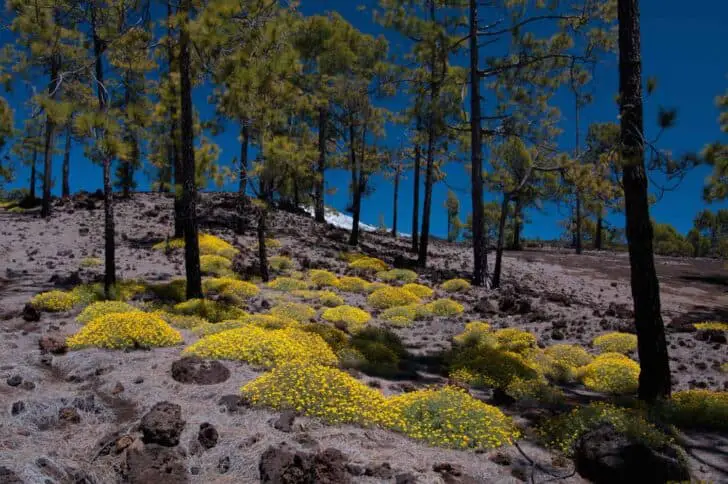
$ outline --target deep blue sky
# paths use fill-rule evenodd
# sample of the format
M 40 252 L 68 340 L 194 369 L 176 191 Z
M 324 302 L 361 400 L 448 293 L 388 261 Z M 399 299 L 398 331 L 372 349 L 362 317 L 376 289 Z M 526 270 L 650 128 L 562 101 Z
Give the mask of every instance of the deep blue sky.
M 708 142 L 720 139 L 714 97 L 728 89 L 728 51 L 724 48 L 728 35 L 728 2 L 721 0 L 706 0 L 687 6 L 683 0 L 642 0 L 642 19 L 643 74 L 658 78 L 658 91 L 648 99 L 646 106 L 646 128 L 649 133 L 654 125 L 659 105 L 678 108 L 678 121 L 675 127 L 662 136 L 659 146 L 679 154 L 699 150 Z M 728 207 L 728 203 L 705 204 L 701 197 L 704 180 L 709 172 L 708 167 L 699 167 L 690 173 L 677 190 L 666 194 L 651 210 L 656 221 L 672 223 L 682 233 L 689 231 L 695 213 L 707 206 L 713 208 Z M 614 98 L 617 88 L 617 58 L 613 56 L 599 64 L 593 85 L 595 101 L 582 111 L 582 133 L 591 122 L 615 121 L 617 114 Z M 331 0 L 302 0 L 301 10 L 306 14 L 336 10 L 359 29 L 376 35 L 386 32 L 372 22 L 371 13 L 357 10 L 358 2 Z M 567 208 L 548 205 L 541 211 L 530 210 L 524 236 L 548 239 L 558 237 L 563 230 L 557 223 L 567 215 Z M 382 213 L 387 224 L 391 225 L 393 189 L 389 183 L 377 176 L 374 181 L 375 193 L 364 201 L 362 219 L 364 223 L 376 225 Z M 80 147 L 75 147 L 72 158 L 71 190 L 94 190 L 101 185 L 101 169 L 84 159 Z M 470 209 L 469 178 L 461 164 L 451 164 L 446 168 L 448 186 L 459 189 L 463 220 Z M 412 192 L 412 178 L 409 173 L 400 188 L 399 229 L 403 232 L 411 232 Z M 327 197 L 326 203 L 341 210 L 346 207 L 348 174 L 329 170 L 327 177 L 328 187 L 337 187 L 336 193 Z M 431 229 L 435 235 L 445 236 L 446 220 L 443 205 L 448 187 L 441 183 L 435 186 Z M 564 115 L 562 149 L 572 149 L 574 141 L 573 100 L 568 96 L 561 96 L 557 100 Z M 228 165 L 239 152 L 236 127 L 231 125 L 230 130 L 215 138 L 221 149 L 220 163 Z M 16 123 L 20 128 L 24 112 L 22 104 L 28 93 L 20 89 L 7 96 L 16 111 Z M 212 107 L 208 106 L 205 92 L 201 90 L 194 95 L 195 106 L 204 117 L 212 114 Z M 28 170 L 19 169 L 11 187 L 27 186 Z M 53 173 L 56 189 L 60 189 L 60 156 L 55 156 Z M 149 182 L 145 174 L 139 172 L 137 179 L 140 189 L 148 189 Z M 404 100 L 396 99 L 385 103 L 391 110 L 401 109 Z M 610 223 L 623 227 L 623 215 L 617 214 L 610 217 Z M 389 141 L 398 144 L 399 131 L 389 130 Z M 395 37 L 389 34 L 394 52 L 401 50 Z M 0 42 L 9 42 L 8 33 L 0 33 Z

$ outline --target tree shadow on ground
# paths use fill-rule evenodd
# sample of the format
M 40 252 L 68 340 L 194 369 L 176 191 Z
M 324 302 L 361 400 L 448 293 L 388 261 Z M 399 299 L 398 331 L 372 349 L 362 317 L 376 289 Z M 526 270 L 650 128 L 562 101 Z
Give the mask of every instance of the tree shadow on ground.
M 700 282 L 702 283 L 720 286 L 728 286 L 728 275 L 721 275 L 711 274 L 709 275 L 683 275 L 679 276 L 679 279 L 692 282 Z

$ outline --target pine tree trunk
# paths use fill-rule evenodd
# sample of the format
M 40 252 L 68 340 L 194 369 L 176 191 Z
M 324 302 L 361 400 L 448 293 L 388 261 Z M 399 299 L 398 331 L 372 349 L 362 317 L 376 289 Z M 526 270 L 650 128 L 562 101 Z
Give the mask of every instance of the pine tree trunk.
M 46 115 L 45 133 L 44 156 L 44 169 L 42 189 L 43 193 L 42 196 L 41 217 L 46 218 L 50 216 L 51 212 L 51 196 L 53 144 L 55 125 L 51 117 Z M 49 93 L 55 98 L 54 92 L 56 79 L 58 75 L 59 68 L 57 59 L 51 59 L 51 68 L 50 79 L 48 89 Z
M 257 237 L 258 239 L 258 251 L 260 271 L 261 278 L 263 282 L 269 282 L 269 277 L 266 241 L 266 234 L 267 230 L 266 225 L 267 209 L 262 207 L 258 209 Z
M 472 238 L 474 267 L 472 277 L 472 283 L 476 286 L 486 286 L 487 272 L 487 249 L 484 231 L 484 215 L 482 166 L 483 162 L 481 125 L 480 78 L 478 71 L 479 62 L 478 33 L 478 9 L 477 0 L 469 0 L 470 16 L 469 30 L 471 99 L 471 171 L 472 221 Z
M 135 166 L 140 166 L 140 152 L 138 140 L 135 135 L 131 135 L 131 143 L 132 155 L 130 160 L 125 161 L 123 166 L 124 170 L 123 176 L 124 180 L 123 186 L 123 197 L 127 199 L 131 198 L 132 191 L 134 187 L 134 180 Z
M 505 239 L 505 228 L 507 217 L 509 199 L 508 195 L 504 195 L 501 208 L 498 232 L 498 238 L 496 250 L 496 258 L 492 281 L 492 288 L 498 288 L 500 285 L 502 261 L 502 257 Z
M 352 194 L 352 213 L 353 217 L 351 233 L 348 243 L 353 246 L 358 245 L 359 235 L 360 209 L 361 207 L 361 194 L 360 190 L 361 186 L 360 177 L 362 176 L 361 171 L 358 167 L 358 163 L 355 152 L 354 136 L 355 136 L 353 124 L 350 124 L 349 133 L 350 131 L 350 153 L 351 173 L 352 181 L 351 179 L 353 193 Z
M 37 175 L 36 170 L 38 150 L 34 147 L 33 151 L 31 168 L 30 181 L 29 193 L 30 199 L 34 201 L 36 198 L 36 181 Z
M 319 152 L 318 165 L 317 163 L 318 178 L 315 187 L 315 221 L 321 223 L 325 222 L 324 198 L 325 190 L 326 147 L 327 136 L 328 114 L 327 108 L 321 107 L 319 110 L 319 138 L 318 142 Z
M 193 140 L 194 136 L 190 71 L 190 57 L 189 20 L 191 0 L 183 0 L 180 6 L 182 13 L 182 25 L 180 29 L 180 49 L 179 62 L 181 97 L 181 163 L 183 179 L 181 211 L 182 211 L 185 243 L 185 265 L 187 284 L 187 291 L 186 295 L 188 299 L 202 298 L 200 261 L 196 205 L 195 162 Z
M 411 238 L 412 244 L 411 251 L 418 254 L 419 246 L 419 216 L 420 182 L 421 160 L 421 148 L 419 142 L 415 142 L 415 147 L 413 193 L 413 206 L 412 223 Z M 416 128 L 418 134 L 421 129 L 421 121 L 418 115 Z
M 576 254 L 582 254 L 582 224 L 581 201 L 581 197 L 580 192 L 578 189 L 576 195 L 575 220 L 575 250 Z
M 648 182 L 644 165 L 643 120 L 639 0 L 618 0 L 619 33 L 619 52 L 621 131 L 620 135 L 624 161 L 623 180 L 625 199 L 626 227 L 631 270 L 631 283 L 641 371 L 639 378 L 639 398 L 649 402 L 670 396 L 671 390 L 671 379 L 668 354 L 660 303 L 659 284 L 654 263 L 653 244 L 653 230 L 650 218 L 648 199 Z
M 399 185 L 400 181 L 401 171 L 398 166 L 395 173 L 394 184 L 393 209 L 393 213 L 392 236 L 396 239 L 398 235 L 397 231 L 398 215 L 398 205 Z
M 182 157 L 180 150 L 180 141 L 178 137 L 177 104 L 173 101 L 170 107 L 170 141 L 172 145 L 172 163 L 174 183 L 174 238 L 182 238 L 184 235 L 184 217 L 181 197 L 182 197 L 183 174 Z M 174 68 L 174 50 L 172 44 L 173 33 L 172 24 L 173 13 L 171 0 L 167 0 L 167 51 L 169 66 L 170 78 Z M 176 100 L 177 96 L 176 90 L 171 78 L 170 83 L 171 99 Z
M 70 124 L 66 129 L 66 139 L 65 143 L 64 156 L 62 168 L 62 197 L 66 198 L 70 196 L 70 182 L 69 184 L 70 169 L 71 138 L 72 134 Z
M 515 198 L 514 219 L 513 232 L 512 249 L 515 251 L 521 251 L 522 249 L 521 239 L 522 223 L 522 202 L 520 196 Z
M 241 234 L 244 232 L 245 224 L 244 220 L 246 199 L 247 181 L 248 150 L 249 146 L 249 129 L 247 121 L 243 121 L 241 128 L 241 149 L 239 173 L 239 182 L 238 195 L 236 203 L 237 212 L 236 231 L 237 234 Z
M 602 250 L 602 240 L 603 222 L 601 212 L 597 216 L 596 230 L 595 233 L 594 246 L 595 250 Z

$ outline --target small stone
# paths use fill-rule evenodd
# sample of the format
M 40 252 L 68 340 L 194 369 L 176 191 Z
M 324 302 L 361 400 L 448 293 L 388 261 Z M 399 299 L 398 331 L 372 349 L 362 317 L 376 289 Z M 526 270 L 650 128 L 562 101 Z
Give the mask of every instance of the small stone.
M 14 375 L 6 379 L 7 386 L 8 385 L 12 387 L 16 387 L 18 386 L 22 383 L 23 379 L 18 375 Z
M 210 449 L 216 446 L 219 438 L 218 430 L 211 424 L 206 422 L 201 424 L 200 425 L 198 436 L 198 442 L 206 449 Z
M 125 389 L 122 383 L 118 381 L 112 389 L 111 392 L 112 395 L 117 395 L 123 392 L 124 392 Z
M 140 384 L 144 382 L 144 378 L 142 377 L 138 377 L 132 382 L 135 384 Z
M 35 389 L 36 388 L 36 384 L 34 382 L 28 381 L 23 381 L 21 385 L 20 386 L 22 389 L 30 391 Z
M 417 484 L 417 480 L 415 476 L 413 474 L 409 473 L 405 473 L 403 474 L 399 474 L 395 477 L 396 483 L 397 484 Z
M 24 321 L 29 322 L 35 322 L 39 321 L 41 317 L 41 313 L 35 308 L 29 304 L 26 304 L 23 309 L 22 313 L 22 317 Z
M 25 402 L 23 401 L 17 401 L 12 404 L 11 411 L 11 416 L 15 416 L 25 411 L 26 407 Z
M 490 456 L 489 460 L 497 464 L 502 466 L 506 466 L 510 465 L 512 460 L 509 455 L 502 452 L 497 452 Z
M 229 471 L 231 466 L 230 461 L 230 457 L 228 456 L 224 456 L 219 459 L 217 467 L 219 473 L 221 474 L 225 474 Z
M 81 418 L 79 413 L 77 409 L 73 407 L 64 407 L 59 410 L 58 417 L 59 421 L 72 424 L 76 424 L 80 422 Z
M 190 469 L 190 474 L 193 475 L 199 475 L 201 471 L 201 468 L 197 466 L 192 466 Z
M 292 432 L 295 419 L 296 413 L 290 410 L 286 410 L 281 413 L 280 417 L 274 422 L 273 427 L 278 430 L 284 432 Z

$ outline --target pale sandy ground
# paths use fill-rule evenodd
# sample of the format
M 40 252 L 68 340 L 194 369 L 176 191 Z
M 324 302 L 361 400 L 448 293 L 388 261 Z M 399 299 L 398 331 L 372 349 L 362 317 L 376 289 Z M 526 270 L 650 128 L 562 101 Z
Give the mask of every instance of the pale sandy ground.
M 134 432 L 139 419 L 154 403 L 165 400 L 180 404 L 187 424 L 180 445 L 191 451 L 200 422 L 214 423 L 221 435 L 217 447 L 187 458 L 186 465 L 202 470 L 191 482 L 258 482 L 258 457 L 270 445 L 285 441 L 303 449 L 312 440 L 322 449 L 334 446 L 362 465 L 389 462 L 396 473 L 411 472 L 423 483 L 443 482 L 431 467 L 440 461 L 459 465 L 479 482 L 520 482 L 513 474 L 532 472 L 527 462 L 513 446 L 500 451 L 512 457 L 511 466 L 501 466 L 488 459 L 493 455 L 432 448 L 383 430 L 325 426 L 312 419 L 297 418 L 295 433 L 282 433 L 270 425 L 274 412 L 246 409 L 228 414 L 217 402 L 222 395 L 236 394 L 241 386 L 258 374 L 244 363 L 225 362 L 233 374 L 227 382 L 209 386 L 183 385 L 170 378 L 170 363 L 179 358 L 180 348 L 127 352 L 89 350 L 53 357 L 51 365 L 42 363 L 37 339 L 45 334 L 70 334 L 78 329 L 74 314 L 44 314 L 38 323 L 25 323 L 20 316 L 23 305 L 36 293 L 53 288 L 50 277 L 78 271 L 81 259 L 88 256 L 103 257 L 102 210 L 60 209 L 46 222 L 33 215 L 0 214 L 0 464 L 9 467 L 28 483 L 73 482 L 37 464 L 42 456 L 61 468 L 81 469 L 101 483 L 117 483 L 118 458 L 97 456 L 99 444 L 110 433 Z M 626 254 L 588 253 L 580 257 L 551 251 L 529 251 L 505 256 L 504 286 L 515 283 L 516 293 L 531 300 L 533 310 L 524 316 L 499 314 L 486 317 L 497 327 L 518 326 L 534 331 L 542 344 L 550 344 L 554 327 L 561 327 L 565 341 L 587 345 L 595 335 L 630 324 L 626 319 L 605 315 L 610 303 L 631 305 Z M 181 255 L 168 256 L 150 249 L 151 245 L 170 234 L 172 199 L 143 193 L 117 207 L 117 258 L 120 277 L 166 280 L 183 275 Z M 658 258 L 665 321 L 680 320 L 728 319 L 728 273 L 714 261 L 684 261 Z M 313 266 L 327 267 L 342 272 L 346 266 L 335 258 L 345 247 L 345 233 L 319 226 L 302 216 L 280 213 L 275 216 L 270 230 L 299 265 L 307 258 Z M 461 331 L 467 321 L 485 318 L 474 309 L 485 300 L 497 301 L 500 293 L 476 289 L 458 298 L 467 307 L 464 316 L 418 323 L 413 328 L 397 330 L 418 360 L 413 363 L 420 377 L 408 382 L 417 385 L 443 380 L 429 371 L 427 356 L 449 347 L 449 338 Z M 692 334 L 668 332 L 675 388 L 703 387 L 727 390 L 728 378 L 717 368 L 728 360 L 726 345 L 715 345 L 695 340 Z M 728 437 L 698 434 L 693 435 L 692 464 L 696 479 L 728 483 Z M 422 273 L 421 280 L 433 284 L 455 275 L 465 276 L 471 267 L 468 247 L 435 242 L 432 248 L 432 269 Z M 207 196 L 201 210 L 203 229 L 220 235 L 244 249 L 254 247 L 253 233 L 237 238 L 226 226 L 231 213 L 229 200 L 219 195 Z M 374 234 L 365 234 L 362 249 L 391 261 L 409 243 Z M 81 412 L 81 424 L 57 426 L 57 411 L 67 401 L 93 394 L 94 407 Z M 527 441 L 521 442 L 522 449 L 541 466 L 551 468 L 553 454 Z M 16 374 L 36 384 L 33 390 L 7 386 L 4 380 Z M 231 470 L 222 476 L 216 468 L 221 457 L 230 457 Z M 399 392 L 399 382 L 378 381 L 385 393 Z M 101 269 L 79 269 L 84 281 L 98 277 Z M 11 417 L 12 403 L 23 400 L 27 411 Z M 536 483 L 553 478 L 537 469 L 534 475 Z M 358 482 L 391 482 L 395 481 L 361 477 Z M 112 396 L 112 388 L 119 382 L 125 390 Z M 557 475 L 570 474 L 568 468 L 552 468 Z M 272 301 L 276 296 L 266 291 L 260 296 Z M 565 482 L 583 482 L 578 476 L 570 476 Z M 185 332 L 186 344 L 194 340 L 192 333 Z M 355 296 L 348 302 L 361 303 Z

